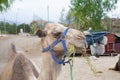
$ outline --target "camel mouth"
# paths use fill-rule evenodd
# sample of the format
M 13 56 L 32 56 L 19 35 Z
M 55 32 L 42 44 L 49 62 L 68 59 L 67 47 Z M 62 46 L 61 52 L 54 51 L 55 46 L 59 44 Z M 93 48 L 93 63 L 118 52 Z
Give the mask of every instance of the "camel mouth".
M 67 48 L 67 52 L 66 56 L 68 57 L 72 54 L 76 53 L 76 49 L 74 45 L 73 44 L 69 44 Z
M 76 47 L 76 53 L 83 54 L 87 53 L 86 52 L 86 48 L 84 48 Z
M 68 57 L 72 54 L 77 54 L 75 53 L 84 54 L 86 53 L 86 47 L 77 47 L 72 44 L 69 44 L 67 48 L 67 55 L 66 56 Z

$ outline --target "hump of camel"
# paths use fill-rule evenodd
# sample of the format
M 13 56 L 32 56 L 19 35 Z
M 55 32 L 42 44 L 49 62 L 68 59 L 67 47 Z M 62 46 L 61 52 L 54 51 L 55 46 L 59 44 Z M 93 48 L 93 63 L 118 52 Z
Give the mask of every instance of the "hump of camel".
M 17 52 L 15 48 L 15 45 L 12 44 L 12 49 L 13 51 L 11 57 L 10 55 L 11 59 L 9 59 L 8 63 L 5 68 L 2 72 L 0 78 L 0 80 L 33 80 L 37 80 L 33 78 L 35 77 L 36 78 L 38 78 L 39 74 L 39 73 L 36 69 L 32 62 L 28 58 L 25 54 L 20 52 L 20 53 Z M 33 76 L 33 77 L 32 79 L 31 76 Z
M 43 53 L 41 53 L 41 60 L 42 60 L 40 65 L 37 65 L 37 62 L 36 62 L 29 58 L 23 53 L 17 53 L 16 49 L 15 51 L 15 46 L 12 47 L 14 54 L 11 55 L 13 55 L 8 62 L 8 63 L 5 68 L 2 72 L 1 75 L 0 80 L 57 80 L 57 76 L 58 76 L 61 70 L 61 64 L 57 63 L 53 57 L 53 56 L 57 59 L 61 61 L 63 57 L 65 52 L 69 47 L 70 43 L 71 44 L 76 48 L 78 49 L 79 48 L 82 53 L 85 53 L 86 51 L 86 42 L 85 35 L 81 32 L 77 30 L 73 29 L 70 28 L 70 29 L 60 24 L 56 23 L 49 23 L 45 26 L 44 30 L 38 30 L 36 34 L 41 38 L 41 42 L 40 42 L 43 49 Z M 54 45 L 52 44 L 55 43 Z M 34 65 L 33 63 L 34 61 Z M 58 41 L 60 42 L 57 42 Z
M 28 78 L 26 77 L 27 76 L 27 74 L 31 74 L 32 73 L 32 75 L 34 75 L 35 77 L 38 78 L 39 74 L 35 67 L 32 63 L 26 56 L 22 54 L 18 54 L 17 57 L 16 57 L 13 65 L 13 71 L 12 72 L 13 74 L 12 74 L 12 80 L 27 80 L 26 78 Z M 23 71 L 25 71 L 23 72 Z M 24 73 L 24 72 L 26 72 Z M 20 76 L 21 76 L 21 77 Z

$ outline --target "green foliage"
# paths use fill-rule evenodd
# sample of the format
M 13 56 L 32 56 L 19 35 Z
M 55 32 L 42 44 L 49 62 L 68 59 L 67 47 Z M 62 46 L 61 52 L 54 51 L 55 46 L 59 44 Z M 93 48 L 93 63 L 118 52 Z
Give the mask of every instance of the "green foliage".
M 72 10 L 69 10 L 67 17 L 66 15 L 66 20 L 68 23 L 68 24 L 72 22 L 73 22 L 74 18 L 74 16 L 73 18 L 74 14 Z
M 65 23 L 65 18 L 64 20 L 65 12 L 64 7 L 61 12 L 61 15 L 59 19 L 60 20 L 59 24 L 60 23 L 64 25 Z
M 0 22 L 0 30 L 4 35 L 4 33 L 9 34 L 16 34 L 16 29 L 17 25 L 14 23 L 15 24 L 10 24 L 6 22 Z
M 23 29 L 24 32 L 29 33 L 31 32 L 31 29 L 29 25 L 24 23 L 17 26 L 17 31 L 19 34 L 21 28 L 22 29 Z
M 10 24 L 6 22 L 0 22 L 0 32 L 3 34 L 18 34 L 19 33 L 21 28 L 22 28 L 24 32 L 29 33 L 31 32 L 31 29 L 29 25 L 27 24 L 23 24 L 25 23 L 18 25 L 14 23 L 15 24 Z
M 7 10 L 13 2 L 15 0 L 0 0 L 0 11 Z
M 104 22 L 106 23 L 103 23 L 107 26 L 105 26 L 107 31 L 110 31 L 111 29 L 111 24 L 112 26 L 111 19 L 107 16 L 105 16 L 104 18 Z
M 30 24 L 31 32 L 32 34 L 36 34 L 36 31 L 40 29 L 43 30 L 46 23 L 49 23 L 43 20 L 35 20 L 37 21 L 32 21 Z
M 39 28 L 40 30 L 39 25 L 37 25 L 37 24 L 33 22 L 33 23 L 30 24 L 31 31 L 32 35 L 33 33 L 34 35 Z
M 9 34 L 16 34 L 16 29 L 17 25 L 15 23 L 10 26 L 6 26 L 8 27 L 6 29 Z
M 107 12 L 115 8 L 115 4 L 117 3 L 117 0 L 71 0 L 71 8 L 67 17 L 70 18 L 71 18 L 72 15 L 73 20 L 76 25 L 76 28 L 79 29 L 83 29 L 88 27 L 92 27 L 92 29 L 97 30 L 102 30 L 104 29 L 101 19 L 105 16 Z

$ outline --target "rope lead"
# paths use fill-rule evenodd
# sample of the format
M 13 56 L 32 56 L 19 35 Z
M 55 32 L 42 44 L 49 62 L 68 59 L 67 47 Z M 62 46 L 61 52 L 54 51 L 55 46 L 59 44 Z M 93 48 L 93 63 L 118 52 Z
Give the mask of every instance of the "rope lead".
M 73 64 L 73 60 L 71 60 L 72 62 L 70 63 L 69 61 L 70 71 L 70 76 L 71 80 L 73 80 Z

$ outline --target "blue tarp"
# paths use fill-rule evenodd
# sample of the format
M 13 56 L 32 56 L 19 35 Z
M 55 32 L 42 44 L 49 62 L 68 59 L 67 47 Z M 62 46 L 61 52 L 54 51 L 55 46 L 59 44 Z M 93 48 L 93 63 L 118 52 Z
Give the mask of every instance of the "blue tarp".
M 100 43 L 103 39 L 104 35 L 110 33 L 108 32 L 94 32 L 88 35 L 86 35 L 86 40 L 88 45 L 92 45 L 94 43 Z

